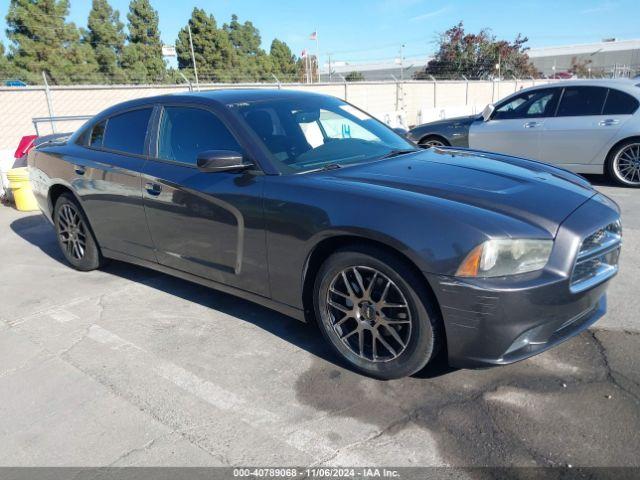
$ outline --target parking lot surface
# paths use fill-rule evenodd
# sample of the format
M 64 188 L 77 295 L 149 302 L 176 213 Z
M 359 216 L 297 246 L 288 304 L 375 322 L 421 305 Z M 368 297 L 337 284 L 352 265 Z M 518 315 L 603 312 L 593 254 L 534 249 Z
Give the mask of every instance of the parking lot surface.
M 347 371 L 327 349 L 315 329 L 254 304 L 142 268 L 113 262 L 101 271 L 80 274 L 64 264 L 51 226 L 37 213 L 25 214 L 2 206 L 0 214 L 0 466 L 124 466 L 137 465 L 242 466 L 381 465 L 406 466 L 531 466 L 538 465 L 617 466 L 640 465 L 640 300 L 640 191 L 611 187 L 594 178 L 599 188 L 621 204 L 625 231 L 621 271 L 610 287 L 609 312 L 593 329 L 548 352 L 518 364 L 486 370 L 450 370 L 441 361 L 413 377 L 384 383 Z

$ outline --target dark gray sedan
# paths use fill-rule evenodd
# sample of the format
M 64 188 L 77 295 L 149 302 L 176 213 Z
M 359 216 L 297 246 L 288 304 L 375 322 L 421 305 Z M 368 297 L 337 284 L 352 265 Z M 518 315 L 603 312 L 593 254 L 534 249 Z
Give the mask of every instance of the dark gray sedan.
M 420 150 L 362 111 L 336 98 L 293 91 L 232 90 L 155 97 L 126 102 L 98 114 L 68 140 L 43 144 L 28 154 L 33 186 L 42 211 L 54 224 L 60 247 L 71 267 L 84 271 L 98 268 L 111 258 L 148 267 L 248 299 L 302 320 L 315 321 L 333 349 L 356 370 L 384 379 L 402 377 L 422 369 L 439 351 L 459 367 L 499 365 L 518 361 L 556 345 L 592 325 L 605 312 L 607 282 L 617 273 L 621 231 L 618 207 L 575 174 L 540 163 L 504 156 L 449 149 Z

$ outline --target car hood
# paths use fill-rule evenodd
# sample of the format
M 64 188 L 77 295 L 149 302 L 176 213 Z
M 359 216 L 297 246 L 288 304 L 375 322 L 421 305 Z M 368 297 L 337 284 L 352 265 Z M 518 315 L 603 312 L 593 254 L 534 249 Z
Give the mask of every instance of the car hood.
M 421 124 L 413 129 L 411 130 L 417 129 L 424 126 L 432 126 L 441 125 L 456 124 L 465 125 L 473 123 L 474 121 L 478 119 L 478 115 L 476 113 L 475 115 L 467 116 L 453 117 L 434 121 Z
M 328 172 L 333 178 L 343 181 L 381 186 L 391 189 L 416 193 L 428 197 L 437 197 L 504 214 L 538 226 L 555 236 L 559 226 L 573 211 L 597 193 L 586 180 L 570 172 L 543 163 L 489 153 L 447 148 L 435 148 L 375 162 L 357 165 Z

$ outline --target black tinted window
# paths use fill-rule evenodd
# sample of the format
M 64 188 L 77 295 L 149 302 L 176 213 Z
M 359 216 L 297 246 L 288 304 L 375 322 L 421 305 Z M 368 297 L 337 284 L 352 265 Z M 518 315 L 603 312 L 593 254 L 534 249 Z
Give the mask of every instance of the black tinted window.
M 101 147 L 103 143 L 104 133 L 105 129 L 106 121 L 102 121 L 94 126 L 91 132 L 89 141 L 89 145 L 93 147 Z
M 146 133 L 152 109 L 148 108 L 145 109 L 135 110 L 108 118 L 103 144 L 103 148 L 134 154 L 143 154 Z
M 619 115 L 632 114 L 637 110 L 639 103 L 637 99 L 626 93 L 614 89 L 610 89 L 605 104 L 603 115 Z
M 165 107 L 163 113 L 159 131 L 158 156 L 163 159 L 172 160 L 188 164 L 195 164 L 198 153 L 209 150 L 228 150 L 241 152 L 241 148 L 227 128 L 216 116 L 209 112 L 201 109 L 180 107 Z
M 557 116 L 578 116 L 601 115 L 605 98 L 607 93 L 607 89 L 599 87 L 567 87 L 564 91 L 558 110 Z

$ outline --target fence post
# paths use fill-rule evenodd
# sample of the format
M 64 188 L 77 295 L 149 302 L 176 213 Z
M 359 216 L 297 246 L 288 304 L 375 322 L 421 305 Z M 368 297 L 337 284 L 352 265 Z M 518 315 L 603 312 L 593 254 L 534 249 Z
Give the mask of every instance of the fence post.
M 348 101 L 348 90 L 347 83 L 348 83 L 346 79 L 342 74 L 338 74 L 343 81 L 344 85 L 344 101 Z
M 399 111 L 399 94 L 400 96 L 399 87 L 399 83 L 397 78 L 392 74 L 390 76 L 394 81 L 396 86 L 395 101 L 395 112 Z
M 178 72 L 183 79 L 184 79 L 188 86 L 189 91 L 191 92 L 193 91 L 193 87 L 191 81 L 187 79 L 185 75 L 182 72 L 178 71 Z
M 52 101 L 51 94 L 47 80 L 46 75 L 44 71 L 42 71 L 42 75 L 44 82 L 45 88 L 45 92 L 50 120 L 52 133 L 56 133 L 55 128 L 54 119 L 53 121 L 54 114 Z
M 468 106 L 468 101 L 469 87 L 469 83 L 468 78 L 464 75 L 462 75 L 462 77 L 465 81 L 466 86 L 465 89 L 465 106 Z
M 432 80 L 433 84 L 433 91 L 434 89 L 433 97 L 433 101 L 434 105 L 433 108 L 435 109 L 437 106 L 437 82 L 433 75 L 429 75 Z

